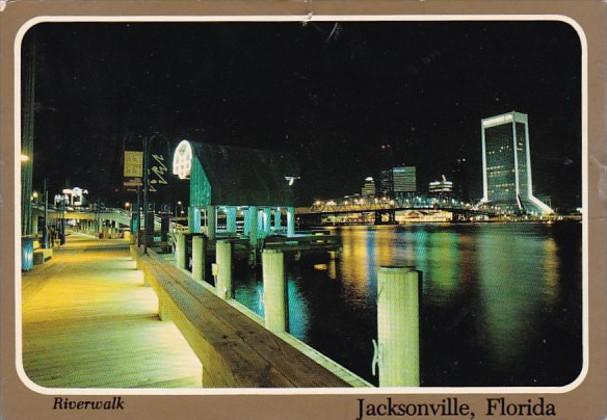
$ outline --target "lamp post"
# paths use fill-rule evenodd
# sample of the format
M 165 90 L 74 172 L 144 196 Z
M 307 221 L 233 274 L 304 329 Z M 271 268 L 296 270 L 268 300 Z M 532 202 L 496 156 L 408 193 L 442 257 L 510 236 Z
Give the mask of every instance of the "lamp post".
M 43 187 L 44 185 L 44 212 L 43 235 L 43 245 L 44 249 L 49 248 L 48 227 L 48 196 L 47 181 L 45 177 Z
M 148 195 L 149 189 L 149 176 L 148 172 L 149 168 L 149 137 L 144 137 L 143 142 L 144 149 L 143 162 L 143 198 L 144 220 L 145 224 L 144 229 L 144 254 L 147 254 L 147 248 L 150 243 L 149 237 L 151 232 L 152 239 L 153 241 L 154 221 L 153 215 L 151 219 L 152 223 L 149 223 L 150 219 L 148 215 L 149 209 Z
M 63 196 L 60 203 L 61 203 L 61 214 L 60 235 L 60 245 L 66 244 L 65 243 L 65 213 L 67 197 Z

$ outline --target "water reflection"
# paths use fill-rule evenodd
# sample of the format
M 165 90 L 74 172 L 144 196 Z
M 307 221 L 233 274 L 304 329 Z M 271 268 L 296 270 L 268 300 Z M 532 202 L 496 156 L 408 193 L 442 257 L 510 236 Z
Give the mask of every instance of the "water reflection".
M 459 275 L 459 264 L 460 258 L 457 244 L 458 240 L 458 235 L 451 232 L 437 232 L 431 236 L 429 247 L 429 259 L 432 265 L 428 268 L 429 275 L 426 283 L 432 287 L 432 293 L 427 290 L 428 298 L 441 301 L 448 299 L 451 295 L 457 291 L 457 287 L 461 279 Z
M 374 262 L 374 258 L 370 258 L 368 238 L 374 238 L 374 233 L 365 228 L 360 228 L 356 227 L 346 231 L 342 231 L 343 257 L 339 265 L 340 270 L 342 274 L 341 278 L 345 286 L 344 291 L 352 305 L 365 307 L 367 299 L 370 295 L 369 290 L 369 284 L 372 279 L 372 274 L 375 267 Z M 371 256 L 375 252 L 371 246 Z
M 376 338 L 376 272 L 380 265 L 412 265 L 423 272 L 421 342 L 422 386 L 562 385 L 574 380 L 581 366 L 581 224 L 548 225 L 536 224 L 418 225 L 391 227 L 354 227 L 337 229 L 336 233 L 341 236 L 343 246 L 340 259 L 333 261 L 326 255 L 307 255 L 298 262 L 290 261 L 287 268 L 289 300 L 290 331 L 296 336 L 373 383 L 378 379 L 371 375 L 372 339 Z M 262 286 L 260 272 L 245 271 L 236 276 L 236 298 L 262 316 L 263 311 L 258 298 Z
M 494 231 L 485 233 L 479 236 L 479 287 L 481 295 L 481 306 L 482 316 L 478 318 L 482 330 L 486 332 L 487 341 L 485 348 L 490 354 L 494 362 L 500 364 L 502 370 L 511 370 L 526 351 L 530 341 L 535 339 L 536 329 L 528 327 L 529 321 L 533 319 L 533 312 L 541 301 L 544 253 L 543 238 L 530 236 L 514 235 L 507 231 L 510 225 L 503 225 Z

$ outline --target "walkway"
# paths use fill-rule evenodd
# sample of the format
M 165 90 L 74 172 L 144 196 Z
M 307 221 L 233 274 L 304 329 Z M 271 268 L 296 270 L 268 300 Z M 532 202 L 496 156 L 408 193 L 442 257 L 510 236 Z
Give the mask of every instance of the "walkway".
M 201 387 L 201 364 L 173 323 L 159 321 L 157 299 L 152 289 L 143 285 L 143 276 L 130 257 L 127 243 L 123 240 L 99 240 L 80 234 L 69 235 L 67 244 L 60 250 L 56 250 L 52 260 L 23 275 L 22 286 L 23 330 L 23 360 L 25 372 L 33 382 L 46 387 L 76 388 L 97 387 L 107 388 L 152 387 L 162 388 L 177 387 Z

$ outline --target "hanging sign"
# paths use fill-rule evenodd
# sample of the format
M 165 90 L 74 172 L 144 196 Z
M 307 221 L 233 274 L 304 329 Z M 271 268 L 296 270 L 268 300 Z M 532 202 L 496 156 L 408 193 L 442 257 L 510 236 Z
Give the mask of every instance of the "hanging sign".
M 125 150 L 124 155 L 124 167 L 123 176 L 126 178 L 142 178 L 143 174 L 143 151 L 131 151 Z
M 124 157 L 123 180 L 123 186 L 129 190 L 143 185 L 142 179 L 143 175 L 143 151 L 134 151 L 124 150 Z

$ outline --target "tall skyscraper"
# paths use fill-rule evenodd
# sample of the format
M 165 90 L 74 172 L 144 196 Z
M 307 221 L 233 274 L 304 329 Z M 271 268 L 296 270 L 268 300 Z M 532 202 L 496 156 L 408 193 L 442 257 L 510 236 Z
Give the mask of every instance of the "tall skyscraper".
M 383 194 L 393 196 L 397 196 L 404 193 L 417 192 L 416 177 L 416 166 L 404 166 L 404 165 L 381 171 L 380 178 L 380 192 Z
M 483 178 L 483 197 L 482 202 L 490 204 L 508 212 L 553 213 L 552 209 L 538 199 L 533 194 L 529 140 L 528 115 L 513 111 L 508 113 L 481 119 Z

